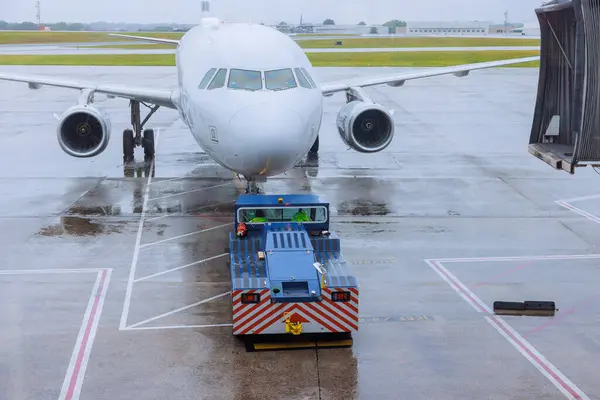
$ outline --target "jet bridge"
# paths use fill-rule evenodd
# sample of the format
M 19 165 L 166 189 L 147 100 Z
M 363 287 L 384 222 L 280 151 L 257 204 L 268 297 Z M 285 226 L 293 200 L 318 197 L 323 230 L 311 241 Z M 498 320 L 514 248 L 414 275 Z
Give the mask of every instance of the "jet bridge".
M 555 168 L 574 174 L 576 167 L 591 166 L 600 166 L 600 0 L 553 0 L 535 10 L 540 24 L 541 40 L 540 67 L 537 97 L 529 144 L 529 152 Z

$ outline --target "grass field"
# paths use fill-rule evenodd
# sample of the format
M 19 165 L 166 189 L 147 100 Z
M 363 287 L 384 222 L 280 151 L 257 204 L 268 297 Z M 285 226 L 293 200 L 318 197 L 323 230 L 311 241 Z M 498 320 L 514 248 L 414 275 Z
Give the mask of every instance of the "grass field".
M 308 37 L 312 36 L 319 37 L 330 37 L 328 36 L 335 37 L 346 37 L 359 36 L 359 34 L 330 34 L 309 33 L 305 33 L 303 34 L 297 34 L 294 36 L 304 37 Z
M 397 38 L 362 38 L 342 39 L 342 46 L 335 46 L 336 40 L 307 40 L 297 41 L 302 48 L 330 48 L 334 47 L 341 48 L 391 48 L 414 47 L 478 47 L 521 46 L 540 46 L 540 40 L 535 39 L 483 38 L 466 38 L 444 37 L 401 37 Z
M 426 37 L 371 38 L 358 38 L 350 36 L 341 40 L 344 48 L 384 48 L 407 47 L 476 47 L 499 46 L 537 46 L 541 43 L 539 39 L 486 38 Z M 21 32 L 7 31 L 0 31 L 0 44 L 37 44 L 60 43 L 82 43 L 115 42 L 116 47 L 121 41 L 130 41 L 133 39 L 110 37 L 107 32 L 37 32 L 25 31 Z M 297 41 L 302 48 L 327 48 L 340 47 L 335 45 L 337 39 L 309 40 L 311 39 Z M 178 32 L 168 33 L 144 32 L 131 32 L 126 34 L 174 39 L 180 39 L 184 33 Z M 164 48 L 164 45 L 141 45 L 147 49 L 156 48 L 154 49 Z M 114 47 L 110 45 L 104 47 Z
M 314 67 L 374 67 L 379 66 L 402 67 L 435 67 L 455 65 L 534 56 L 539 55 L 538 51 L 485 51 L 463 52 L 449 51 L 451 52 L 417 52 L 413 53 L 391 52 L 353 53 L 317 53 L 307 54 Z M 175 66 L 175 55 L 167 54 L 118 54 L 116 55 L 0 55 L 0 65 L 64 65 L 87 66 Z M 532 63 L 517 64 L 516 67 L 538 67 L 540 62 L 531 62 Z
M 406 38 L 346 39 L 343 40 L 343 46 L 335 46 L 336 40 L 306 40 L 296 41 L 301 48 L 309 49 L 332 48 L 406 48 L 429 47 L 490 47 L 513 46 L 517 47 L 526 46 L 540 46 L 540 41 L 536 39 L 514 39 L 492 38 L 488 39 L 482 38 L 437 38 Z M 111 45 L 93 46 L 95 48 L 138 49 L 173 49 L 174 47 L 170 45 L 156 44 L 120 44 L 116 43 Z
M 87 46 L 77 46 L 80 48 L 108 49 L 119 49 L 130 50 L 145 49 L 143 50 L 150 49 L 169 49 L 174 50 L 177 46 L 166 44 L 161 44 L 149 43 L 147 44 L 141 43 L 139 44 L 113 44 L 109 45 Z
M 107 35 L 111 32 L 60 32 L 56 31 L 50 32 L 38 31 L 0 31 L 0 44 L 36 44 L 59 43 L 85 43 L 131 41 L 131 39 L 112 37 Z M 115 32 L 113 33 L 128 34 L 142 36 L 158 37 L 172 39 L 178 39 L 182 37 L 183 33 L 179 32 L 170 33 L 144 32 L 135 32 L 131 33 L 121 32 Z

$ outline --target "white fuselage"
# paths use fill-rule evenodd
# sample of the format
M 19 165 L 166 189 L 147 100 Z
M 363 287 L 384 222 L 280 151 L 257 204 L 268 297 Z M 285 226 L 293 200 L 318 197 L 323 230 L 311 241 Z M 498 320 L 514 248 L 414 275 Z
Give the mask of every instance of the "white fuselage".
M 260 25 L 246 24 L 218 24 L 200 25 L 187 32 L 181 40 L 177 50 L 178 94 L 174 100 L 182 117 L 200 146 L 215 162 L 234 172 L 253 179 L 281 174 L 292 168 L 307 154 L 317 137 L 321 124 L 323 112 L 323 98 L 321 90 L 314 81 L 312 66 L 305 53 L 290 37 L 272 28 Z M 209 76 L 203 81 L 210 70 Z

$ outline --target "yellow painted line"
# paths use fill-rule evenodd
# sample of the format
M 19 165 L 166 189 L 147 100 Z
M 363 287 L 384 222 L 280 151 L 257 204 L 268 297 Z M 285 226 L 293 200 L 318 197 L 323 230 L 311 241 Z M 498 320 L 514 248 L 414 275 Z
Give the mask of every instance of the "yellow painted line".
M 283 349 L 304 348 L 313 348 L 317 345 L 313 342 L 303 342 L 301 343 L 255 343 L 253 346 L 255 350 L 272 350 Z
M 350 339 L 346 339 L 348 340 L 330 341 L 323 341 L 317 342 L 317 347 L 347 347 L 352 346 L 354 340 Z

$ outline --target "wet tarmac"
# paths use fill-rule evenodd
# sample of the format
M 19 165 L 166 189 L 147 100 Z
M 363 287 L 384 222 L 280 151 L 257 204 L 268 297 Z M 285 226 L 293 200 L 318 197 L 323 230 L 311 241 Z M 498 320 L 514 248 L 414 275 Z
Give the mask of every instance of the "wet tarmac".
M 230 280 L 224 252 L 226 235 L 231 226 L 231 204 L 242 190 L 231 175 L 203 155 L 174 111 L 161 109 L 150 121 L 158 133 L 155 171 L 151 174 L 140 159 L 137 169 L 127 171 L 122 164 L 120 133 L 130 118 L 126 100 L 110 100 L 100 103 L 112 115 L 113 137 L 105 153 L 93 159 L 74 159 L 62 153 L 56 141 L 54 113 L 61 113 L 76 102 L 77 91 L 46 88 L 32 92 L 23 84 L 0 82 L 0 241 L 3 256 L 0 279 L 0 399 L 174 399 L 525 399 L 600 398 L 600 385 L 594 371 L 600 351 L 596 283 L 600 277 L 597 243 L 600 238 L 598 174 L 585 168 L 573 176 L 552 169 L 526 152 L 537 83 L 537 70 L 512 68 L 477 72 L 465 79 L 439 77 L 413 82 L 401 88 L 368 88 L 374 100 L 395 109 L 397 138 L 389 148 L 381 154 L 358 154 L 346 149 L 336 133 L 335 116 L 344 102 L 343 94 L 327 98 L 318 160 L 307 160 L 295 170 L 271 180 L 266 186 L 268 193 L 316 193 L 331 202 L 332 227 L 342 238 L 342 250 L 360 284 L 360 326 L 352 348 L 248 353 L 231 332 Z M 155 87 L 175 85 L 175 69 L 154 67 L 118 68 L 4 67 L 5 71 L 54 75 Z M 490 309 L 494 301 L 555 300 L 559 309 L 556 317 L 495 317 Z M 320 81 L 390 72 L 389 68 L 358 69 L 318 68 Z
M 134 49 L 112 48 L 92 48 L 63 46 L 31 47 L 16 46 L 12 47 L 0 47 L 0 55 L 78 55 L 101 54 L 175 54 L 177 50 L 163 49 Z M 539 46 L 491 46 L 489 47 L 419 47 L 397 48 L 343 48 L 345 47 L 330 48 L 305 49 L 305 53 L 324 53 L 347 52 L 429 52 L 452 51 L 516 51 L 539 50 Z

